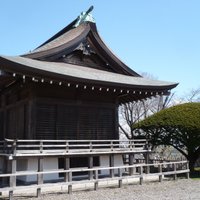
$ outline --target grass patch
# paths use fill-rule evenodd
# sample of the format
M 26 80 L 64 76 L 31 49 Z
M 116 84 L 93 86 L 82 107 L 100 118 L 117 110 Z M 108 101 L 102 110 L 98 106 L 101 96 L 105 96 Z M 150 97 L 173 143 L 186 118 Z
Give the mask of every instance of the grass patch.
M 193 168 L 196 170 L 194 171 L 200 171 L 200 167 Z
M 200 177 L 191 177 L 192 180 L 196 180 L 200 181 Z

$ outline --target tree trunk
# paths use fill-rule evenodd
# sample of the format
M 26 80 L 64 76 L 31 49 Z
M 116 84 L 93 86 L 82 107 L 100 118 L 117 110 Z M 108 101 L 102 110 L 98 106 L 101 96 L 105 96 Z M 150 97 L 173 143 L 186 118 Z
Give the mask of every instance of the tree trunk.
M 195 164 L 198 158 L 198 157 L 193 154 L 189 154 L 187 158 L 189 162 L 190 175 L 195 175 L 195 169 L 194 171 Z
M 192 176 L 195 172 L 194 168 L 195 162 L 193 159 L 189 159 L 189 165 L 190 173 Z

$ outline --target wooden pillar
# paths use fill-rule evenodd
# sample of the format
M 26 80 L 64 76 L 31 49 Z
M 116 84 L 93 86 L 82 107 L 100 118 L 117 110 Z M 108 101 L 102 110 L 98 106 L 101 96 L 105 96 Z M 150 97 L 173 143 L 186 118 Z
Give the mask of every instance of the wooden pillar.
M 145 163 L 148 164 L 149 164 L 149 159 L 150 161 L 149 157 L 149 153 L 147 151 L 145 158 Z M 146 166 L 146 174 L 150 173 L 150 166 Z
M 118 170 L 119 181 L 118 184 L 119 188 L 123 187 L 122 186 L 122 169 L 120 167 Z
M 173 166 L 174 174 L 174 178 L 173 176 L 174 180 L 177 180 L 176 167 L 176 163 L 174 163 Z
M 26 139 L 33 139 L 34 134 L 33 133 L 33 118 L 34 120 L 33 113 L 34 115 L 33 110 L 33 100 L 31 100 L 30 97 L 27 103 L 27 119 L 25 120 L 27 120 L 26 124 L 27 122 L 27 130 Z
M 162 164 L 159 164 L 158 166 L 159 174 L 160 172 L 159 178 L 159 182 L 162 182 Z
M 8 168 L 9 162 L 8 164 L 9 160 L 5 157 L 3 157 L 3 162 L 2 173 L 4 174 L 9 173 Z M 10 178 L 6 177 L 2 177 L 1 180 L 2 178 L 2 184 L 3 186 L 8 184 L 8 179 Z
M 189 170 L 189 162 L 187 162 L 186 165 L 186 169 Z M 189 172 L 186 173 L 186 178 L 189 179 L 190 175 L 189 177 Z
M 43 172 L 43 164 L 44 160 L 43 162 L 43 157 L 39 157 L 38 160 L 38 172 Z M 43 184 L 43 174 L 38 174 L 37 177 L 37 184 L 39 185 Z M 38 198 L 41 194 L 41 189 L 40 185 L 37 189 L 37 196 Z
M 98 170 L 95 170 L 95 179 L 94 186 L 94 190 L 97 190 L 98 188 Z
M 132 166 L 133 164 L 134 155 L 132 154 L 133 153 L 129 154 L 129 165 Z M 129 168 L 129 174 L 130 176 L 133 175 L 133 167 Z
M 143 181 L 143 166 L 141 166 L 139 167 L 140 179 L 140 185 L 142 185 Z
M 17 163 L 16 159 L 12 159 L 11 162 L 11 174 L 15 174 L 16 173 L 16 169 Z M 11 188 L 16 186 L 16 176 L 11 176 L 10 179 L 9 184 Z M 9 200 L 12 200 L 13 198 L 13 190 L 10 190 L 9 193 Z
M 189 172 L 186 173 L 186 178 L 189 179 L 190 177 Z
M 109 157 L 109 161 L 110 167 L 114 167 L 114 154 L 111 154 Z M 114 175 L 114 169 L 110 169 L 110 177 L 112 177 L 113 179 Z
M 93 158 L 94 157 L 90 156 L 88 158 L 88 168 L 91 169 L 93 168 Z M 93 171 L 89 171 L 88 174 L 89 176 L 89 180 L 92 180 L 93 178 Z
M 13 191 L 9 191 L 9 200 L 13 200 Z
M 3 115 L 3 131 L 2 135 L 3 133 L 3 138 L 5 138 L 6 137 L 7 129 L 6 130 L 7 126 L 7 114 L 6 103 L 6 99 L 5 95 L 2 95 L 2 101 Z
M 68 190 L 68 194 L 72 194 L 72 183 L 71 185 L 72 179 L 72 173 L 71 170 L 68 174 L 68 183 L 69 181 Z
M 64 160 L 64 170 L 69 170 L 70 168 L 70 158 L 69 157 L 65 157 Z M 65 172 L 64 175 L 64 181 L 67 182 L 69 181 L 68 172 Z
M 16 159 L 12 159 L 14 160 L 11 160 L 11 173 L 14 174 L 16 173 L 16 163 L 17 165 Z M 10 185 L 11 187 L 15 187 L 16 185 L 16 176 L 11 176 L 10 179 Z
M 115 137 L 113 138 L 119 140 L 119 116 L 118 112 L 119 114 L 118 108 L 119 110 L 119 103 L 117 99 L 116 98 L 115 107 L 115 111 L 114 118 L 115 116 L 114 123 L 115 129 L 113 137 Z

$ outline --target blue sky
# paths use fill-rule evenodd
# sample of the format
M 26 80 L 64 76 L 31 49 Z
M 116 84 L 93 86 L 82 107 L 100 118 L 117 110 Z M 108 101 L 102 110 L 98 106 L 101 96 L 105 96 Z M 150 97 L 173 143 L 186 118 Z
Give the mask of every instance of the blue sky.
M 199 88 L 200 86 L 200 24 L 200 0 L 101 0 L 20 0 L 0 0 L 0 6 L 1 10 L 0 15 L 0 55 L 19 55 L 34 49 L 68 24 L 78 16 L 81 12 L 87 10 L 92 4 L 94 7 L 92 14 L 96 21 L 98 30 L 101 36 L 105 42 L 119 58 L 134 70 L 140 73 L 143 72 L 149 73 L 160 80 L 179 82 L 179 86 L 174 90 L 178 95 L 182 95 L 189 90 Z

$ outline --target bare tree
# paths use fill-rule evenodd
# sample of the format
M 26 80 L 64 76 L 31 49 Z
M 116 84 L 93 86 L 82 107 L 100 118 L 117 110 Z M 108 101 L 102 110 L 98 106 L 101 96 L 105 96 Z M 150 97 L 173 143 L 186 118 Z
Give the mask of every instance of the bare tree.
M 123 136 L 125 135 L 127 139 L 133 139 L 136 135 L 132 127 L 134 123 L 136 123 L 143 119 L 144 119 L 153 114 L 159 111 L 168 107 L 172 104 L 172 100 L 174 97 L 174 93 L 173 93 L 168 96 L 157 96 L 144 100 L 137 101 L 126 103 L 120 106 L 119 110 L 119 114 L 120 118 L 119 121 L 119 125 L 120 135 Z M 156 79 L 155 77 L 146 73 L 142 73 L 142 76 L 147 78 Z
M 127 139 L 132 139 L 136 136 L 137 136 L 132 127 L 134 123 L 136 123 L 143 119 L 144 119 L 153 114 L 159 112 L 159 111 L 174 105 L 189 102 L 200 102 L 200 88 L 196 88 L 198 89 L 193 89 L 191 90 L 182 97 L 175 97 L 175 93 L 172 93 L 168 96 L 156 96 L 145 100 L 137 101 L 126 103 L 120 106 L 119 111 L 119 117 L 120 115 L 119 124 L 120 136 L 126 136 Z M 156 79 L 157 78 L 147 73 L 142 73 L 142 76 L 148 78 L 152 79 Z
M 200 102 L 200 88 L 196 88 L 198 89 L 192 89 L 187 93 L 186 93 L 182 99 L 183 102 Z
M 120 134 L 124 135 L 129 139 L 133 139 L 136 135 L 133 128 L 132 128 L 134 123 L 136 123 L 143 119 L 144 119 L 153 114 L 159 111 L 168 107 L 169 107 L 170 103 L 171 102 L 174 95 L 174 93 L 168 96 L 159 96 L 153 97 L 150 99 L 132 102 L 126 103 L 120 106 L 119 110 L 120 120 L 119 124 Z

